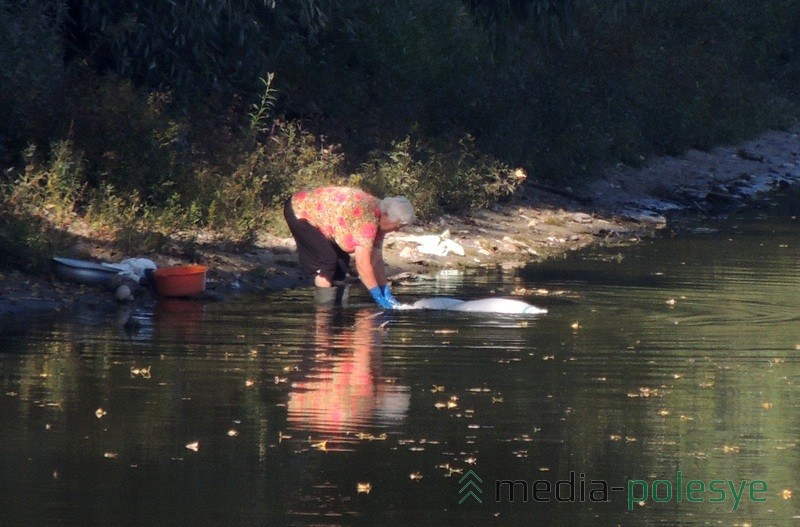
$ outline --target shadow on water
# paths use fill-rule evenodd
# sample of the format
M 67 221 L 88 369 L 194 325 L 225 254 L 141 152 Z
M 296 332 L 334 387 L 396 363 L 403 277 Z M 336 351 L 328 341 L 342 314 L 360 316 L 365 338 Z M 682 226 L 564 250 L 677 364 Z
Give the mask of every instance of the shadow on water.
M 348 308 L 314 310 L 310 290 L 295 290 L 213 304 L 184 301 L 159 302 L 151 312 L 134 312 L 140 322 L 134 332 L 123 329 L 124 312 L 92 326 L 81 320 L 55 320 L 0 335 L 0 524 L 17 525 L 640 525 L 791 525 L 797 519 L 799 410 L 800 406 L 798 224 L 786 208 L 764 215 L 759 211 L 707 226 L 717 231 L 666 237 L 627 248 L 582 252 L 510 275 L 448 273 L 424 283 L 398 286 L 396 293 L 404 301 L 436 295 L 472 298 L 518 294 L 551 312 L 537 318 L 441 312 L 377 312 L 365 294 L 356 292 Z

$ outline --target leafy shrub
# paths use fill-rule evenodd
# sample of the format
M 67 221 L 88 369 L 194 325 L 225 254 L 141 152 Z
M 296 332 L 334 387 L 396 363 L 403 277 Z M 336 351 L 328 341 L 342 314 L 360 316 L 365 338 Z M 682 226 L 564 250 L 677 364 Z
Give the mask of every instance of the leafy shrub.
M 351 176 L 351 182 L 360 185 L 378 195 L 406 195 L 412 202 L 420 218 L 429 218 L 440 212 L 455 212 L 476 207 L 485 207 L 511 195 L 525 179 L 525 173 L 520 169 L 513 170 L 488 156 L 478 153 L 472 137 L 467 136 L 453 146 L 450 152 L 444 154 L 429 147 L 412 142 L 410 137 L 395 143 L 388 154 L 376 154 L 372 160 L 362 165 L 359 172 Z
M 73 239 L 62 230 L 55 228 L 41 218 L 24 212 L 12 212 L 4 208 L 0 208 L 0 267 L 13 267 L 28 270 L 46 271 L 49 259 L 55 254 L 68 254 L 72 246 Z
M 342 156 L 333 145 L 323 145 L 318 138 L 303 130 L 295 123 L 284 123 L 276 126 L 276 132 L 264 143 L 259 143 L 253 151 L 243 153 L 240 160 L 229 175 L 222 175 L 209 171 L 201 175 L 205 186 L 214 186 L 208 210 L 208 226 L 228 231 L 239 236 L 250 236 L 253 230 L 262 227 L 268 217 L 276 217 L 270 212 L 280 209 L 285 199 L 300 189 L 342 182 L 341 170 Z
M 67 93 L 61 132 L 70 135 L 76 147 L 82 151 L 91 169 L 87 182 L 93 187 L 98 189 L 102 183 L 110 184 L 122 193 L 140 193 L 151 201 L 165 200 L 169 195 L 157 195 L 164 183 L 177 179 L 178 161 L 186 154 L 185 125 L 172 118 L 167 111 L 171 101 L 171 94 L 164 92 L 144 92 L 132 86 L 130 82 L 109 77 L 97 77 L 84 68 L 75 68 L 70 77 L 71 85 Z
M 47 159 L 40 159 L 34 146 L 29 147 L 25 152 L 25 166 L 23 171 L 3 189 L 4 204 L 6 209 L 11 212 L 44 217 L 57 224 L 65 223 L 70 220 L 74 212 L 84 185 L 85 173 L 83 160 L 74 150 L 70 141 L 61 141 L 53 146 L 51 154 Z
M 0 139 L 4 136 L 11 140 L 26 143 L 37 132 L 31 124 L 39 119 L 46 121 L 53 113 L 46 103 L 60 88 L 64 69 L 62 61 L 63 53 L 61 31 L 65 9 L 64 2 L 56 2 L 51 5 L 37 0 L 0 0 L 0 86 Z
M 303 46 L 314 42 L 315 35 L 326 24 L 330 0 L 260 0 L 248 2 L 225 0 L 205 0 L 201 2 L 153 2 L 133 0 L 125 2 L 77 2 L 74 7 L 77 17 L 69 37 L 71 44 L 93 59 L 98 72 L 110 71 L 150 89 L 173 88 L 186 103 L 202 101 L 210 94 L 215 97 L 242 89 L 248 91 L 257 89 L 258 77 L 284 55 L 298 57 L 304 54 Z

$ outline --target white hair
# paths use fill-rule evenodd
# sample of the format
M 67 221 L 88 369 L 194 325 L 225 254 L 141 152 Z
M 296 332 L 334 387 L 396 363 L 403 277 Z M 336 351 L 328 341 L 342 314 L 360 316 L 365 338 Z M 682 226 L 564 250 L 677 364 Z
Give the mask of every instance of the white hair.
M 397 222 L 406 225 L 415 222 L 415 215 L 413 207 L 411 203 L 406 197 L 401 196 L 385 197 L 380 202 L 380 211 L 387 216 L 390 221 Z

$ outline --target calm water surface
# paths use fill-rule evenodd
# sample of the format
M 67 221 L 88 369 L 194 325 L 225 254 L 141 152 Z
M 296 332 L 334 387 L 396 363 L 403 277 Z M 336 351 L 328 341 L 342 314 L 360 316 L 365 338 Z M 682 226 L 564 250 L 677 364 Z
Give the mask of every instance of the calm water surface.
M 580 253 L 512 275 L 438 275 L 435 280 L 395 287 L 398 298 L 407 300 L 436 295 L 476 298 L 525 292 L 524 298 L 551 311 L 546 317 L 526 318 L 423 312 L 377 313 L 364 294 L 345 310 L 314 310 L 310 291 L 294 291 L 208 303 L 170 300 L 136 313 L 142 324 L 135 334 L 124 331 L 125 312 L 99 321 L 89 316 L 2 329 L 0 345 L 0 525 L 686 525 L 797 525 L 800 518 L 800 227 L 790 208 L 732 218 L 711 234 L 668 236 L 632 247 Z

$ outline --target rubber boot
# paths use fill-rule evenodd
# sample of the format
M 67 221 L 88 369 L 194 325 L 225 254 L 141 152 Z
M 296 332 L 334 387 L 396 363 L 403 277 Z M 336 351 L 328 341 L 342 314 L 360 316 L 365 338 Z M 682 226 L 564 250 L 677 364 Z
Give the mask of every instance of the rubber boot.
M 319 307 L 339 307 L 346 306 L 349 295 L 349 285 L 337 285 L 330 287 L 315 287 L 315 304 Z

